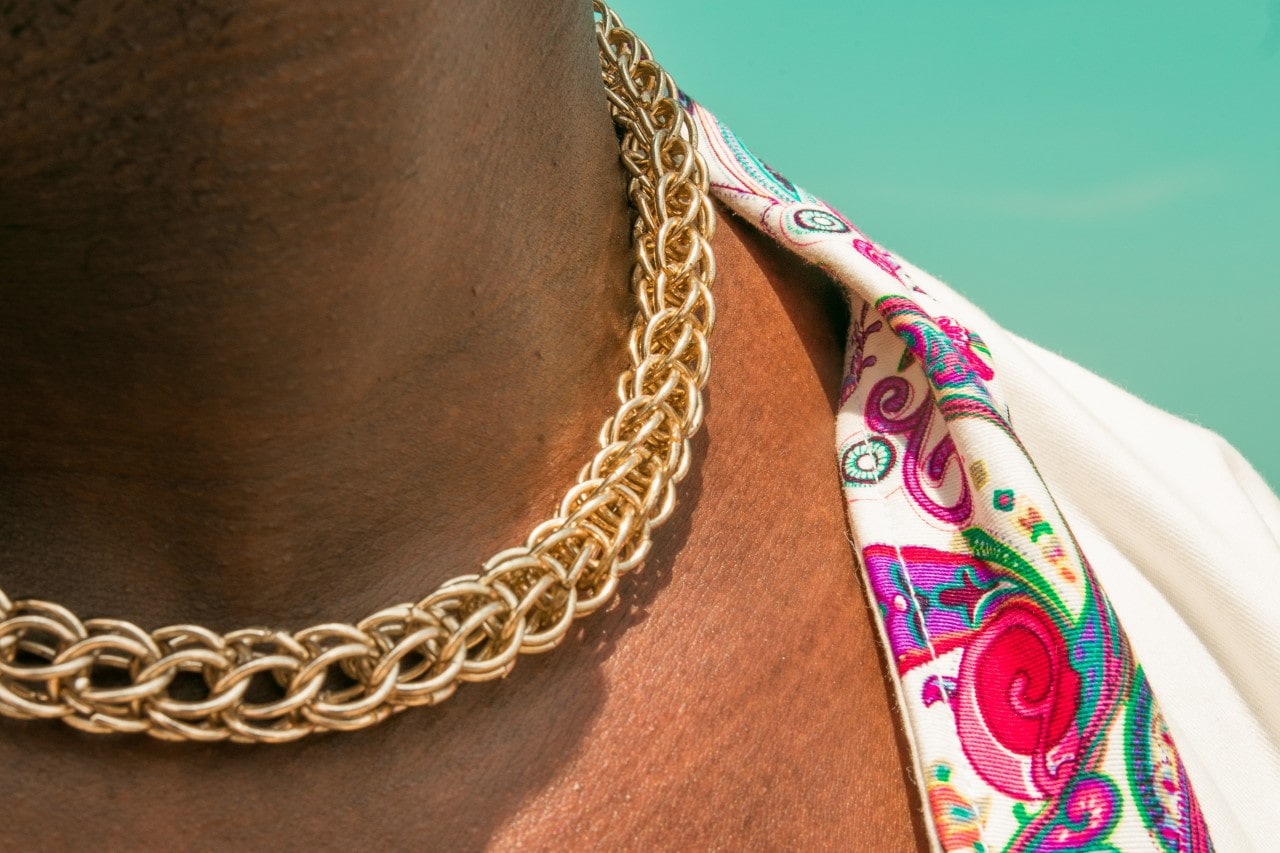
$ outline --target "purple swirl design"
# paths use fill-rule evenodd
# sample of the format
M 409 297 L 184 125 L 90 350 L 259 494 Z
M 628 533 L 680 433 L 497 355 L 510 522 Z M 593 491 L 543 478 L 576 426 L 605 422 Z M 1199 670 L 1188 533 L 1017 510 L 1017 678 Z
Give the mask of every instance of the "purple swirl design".
M 944 436 L 927 454 L 924 450 L 929 428 L 935 414 L 932 393 L 927 393 L 922 403 L 914 411 L 906 412 L 912 398 L 912 387 L 907 380 L 899 376 L 888 376 L 879 380 L 869 393 L 864 414 L 865 421 L 871 432 L 887 435 L 905 435 L 907 439 L 902 468 L 905 487 L 914 502 L 935 518 L 952 525 L 961 525 L 971 517 L 973 510 L 972 496 L 968 482 L 961 469 L 961 487 L 959 497 L 950 505 L 938 502 L 925 490 L 922 473 L 936 489 L 943 487 L 949 463 L 955 458 L 958 469 L 962 466 L 951 435 Z

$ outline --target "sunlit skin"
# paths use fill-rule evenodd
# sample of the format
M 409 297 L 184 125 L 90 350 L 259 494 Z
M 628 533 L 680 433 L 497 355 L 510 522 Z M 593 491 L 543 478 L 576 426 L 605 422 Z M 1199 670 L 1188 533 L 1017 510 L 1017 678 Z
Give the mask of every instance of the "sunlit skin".
M 514 3 L 278 3 L 236 10 L 101 3 L 60 13 L 44 2 L 0 13 L 0 300 L 0 588 L 149 626 L 193 620 L 217 629 L 357 619 L 388 604 L 414 599 L 513 543 L 554 510 L 610 411 L 631 315 L 627 211 L 614 131 L 604 104 L 588 5 L 577 0 L 532 12 Z M 841 378 L 845 307 L 833 284 L 723 214 L 713 243 L 720 268 L 708 418 L 674 518 L 659 531 L 650 562 L 623 584 L 618 605 L 583 622 L 556 652 L 522 660 L 508 680 L 465 687 L 441 708 L 412 710 L 370 730 L 279 747 L 201 746 L 85 736 L 57 724 L 0 721 L 0 847 L 347 849 L 779 848 L 915 849 L 921 833 L 904 751 L 847 536 L 832 446 L 833 400 Z

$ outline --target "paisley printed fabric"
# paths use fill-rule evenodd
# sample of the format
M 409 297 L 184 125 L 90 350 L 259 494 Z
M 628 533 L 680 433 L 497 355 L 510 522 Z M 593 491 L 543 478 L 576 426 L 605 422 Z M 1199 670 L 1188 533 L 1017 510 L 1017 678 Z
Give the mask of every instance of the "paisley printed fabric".
M 964 326 L 895 259 L 838 212 L 770 169 L 700 105 L 687 103 L 700 128 L 716 199 L 845 285 L 852 309 L 848 364 L 837 421 L 838 457 L 852 532 L 896 683 L 935 846 L 946 851 L 1211 851 L 1209 833 L 1185 770 L 1142 670 L 1086 558 L 1016 432 L 1000 383 L 1000 359 L 977 330 Z

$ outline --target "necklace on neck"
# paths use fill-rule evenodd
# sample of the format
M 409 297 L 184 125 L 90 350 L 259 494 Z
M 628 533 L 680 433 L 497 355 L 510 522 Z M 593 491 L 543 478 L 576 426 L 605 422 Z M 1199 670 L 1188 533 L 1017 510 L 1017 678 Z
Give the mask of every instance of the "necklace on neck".
M 520 655 L 555 648 L 576 618 L 592 613 L 613 598 L 621 576 L 641 565 L 651 545 L 651 531 L 672 515 L 677 486 L 690 468 L 689 440 L 703 421 L 702 390 L 710 370 L 707 337 L 714 322 L 714 262 L 709 243 L 715 225 L 695 126 L 679 102 L 677 89 L 646 47 L 600 0 L 593 1 L 602 74 L 613 117 L 621 132 L 621 159 L 630 176 L 628 194 L 634 214 L 632 287 L 639 306 L 628 344 L 629 366 L 618 380 L 619 409 L 600 429 L 600 449 L 581 471 L 552 518 L 534 528 L 523 544 L 490 557 L 479 573 L 454 578 L 420 600 L 383 609 L 354 624 L 327 623 L 294 632 L 254 627 L 221 634 L 197 625 L 175 625 L 147 631 L 119 618 L 81 619 L 61 605 L 36 599 L 11 600 L 0 590 L 0 714 L 21 719 L 57 719 L 92 733 L 141 733 L 165 740 L 287 742 L 315 732 L 364 729 L 407 707 L 441 703 L 463 682 L 503 678 Z

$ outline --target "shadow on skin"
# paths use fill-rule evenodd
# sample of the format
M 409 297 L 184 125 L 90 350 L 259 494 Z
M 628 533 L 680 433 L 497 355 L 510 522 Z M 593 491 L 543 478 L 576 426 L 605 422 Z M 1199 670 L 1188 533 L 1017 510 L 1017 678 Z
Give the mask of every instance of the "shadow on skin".
M 368 730 L 320 735 L 279 746 L 161 743 L 144 736 L 103 737 L 79 733 L 58 722 L 0 721 L 0 751 L 6 763 L 0 797 L 37 830 L 20 841 L 48 848 L 68 847 L 84 841 L 87 826 L 102 846 L 138 849 L 217 849 L 259 846 L 277 838 L 282 825 L 297 848 L 328 849 L 348 846 L 352 839 L 332 832 L 334 826 L 362 825 L 360 847 L 480 849 L 512 815 L 563 773 L 591 733 L 609 687 L 601 669 L 628 630 L 641 623 L 670 580 L 674 560 L 684 546 L 701 491 L 700 461 L 705 458 L 710 439 L 705 429 L 693 440 L 694 463 L 681 486 L 676 510 L 658 533 L 650 560 L 622 581 L 615 600 L 571 629 L 563 644 L 548 654 L 522 657 L 510 676 L 500 682 L 464 684 L 452 698 L 436 708 L 412 708 Z M 52 780 L 52 786 L 31 786 L 30 779 Z

